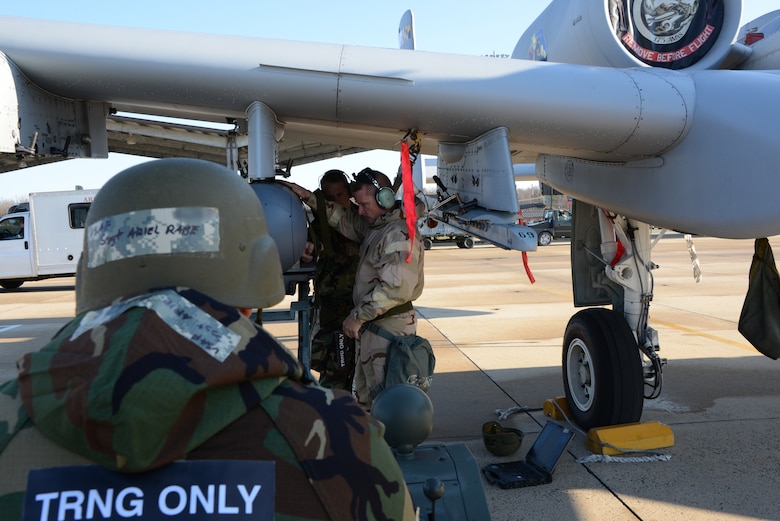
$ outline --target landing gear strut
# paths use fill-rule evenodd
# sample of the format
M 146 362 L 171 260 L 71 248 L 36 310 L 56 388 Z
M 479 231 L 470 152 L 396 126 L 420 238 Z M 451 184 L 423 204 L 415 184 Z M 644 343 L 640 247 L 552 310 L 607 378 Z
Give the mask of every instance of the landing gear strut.
M 575 306 L 612 305 L 613 309 L 599 308 L 584 309 L 573 316 L 567 325 L 562 348 L 563 380 L 566 398 L 574 421 L 586 430 L 600 426 L 637 422 L 641 417 L 644 398 L 656 398 L 660 392 L 662 360 L 657 356 L 658 344 L 656 332 L 648 326 L 649 307 L 653 290 L 651 270 L 657 267 L 650 262 L 651 237 L 649 225 L 607 212 L 575 200 L 574 209 L 574 228 L 572 240 L 572 270 Z M 644 388 L 647 384 L 652 390 L 648 396 L 644 396 Z

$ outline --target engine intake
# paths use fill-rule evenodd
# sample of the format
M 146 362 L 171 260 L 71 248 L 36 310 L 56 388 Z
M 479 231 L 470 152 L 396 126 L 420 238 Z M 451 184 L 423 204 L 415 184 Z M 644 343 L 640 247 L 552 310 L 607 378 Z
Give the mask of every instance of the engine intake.
M 512 54 L 513 58 L 614 67 L 658 67 L 676 70 L 689 68 L 716 69 L 727 57 L 738 33 L 742 7 L 741 0 L 554 0 L 521 37 Z

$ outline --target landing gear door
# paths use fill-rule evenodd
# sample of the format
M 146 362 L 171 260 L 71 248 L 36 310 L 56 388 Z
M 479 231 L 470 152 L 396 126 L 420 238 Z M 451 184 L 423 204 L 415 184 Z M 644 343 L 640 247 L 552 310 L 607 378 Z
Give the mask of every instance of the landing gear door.
M 601 247 L 602 241 L 599 221 L 598 208 L 578 200 L 573 200 L 572 211 L 571 265 L 572 273 L 572 282 L 575 307 L 596 306 L 614 304 L 621 300 L 620 295 L 623 292 L 604 276 L 605 264 L 601 256 Z

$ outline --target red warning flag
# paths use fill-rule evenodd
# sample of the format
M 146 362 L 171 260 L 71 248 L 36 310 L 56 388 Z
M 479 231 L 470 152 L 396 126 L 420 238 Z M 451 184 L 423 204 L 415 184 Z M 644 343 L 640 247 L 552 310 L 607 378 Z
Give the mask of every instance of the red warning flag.
M 416 214 L 415 194 L 409 150 L 409 145 L 405 139 L 401 144 L 401 157 L 403 198 L 405 217 L 411 243 L 413 245 L 415 236 L 417 219 Z M 410 263 L 412 258 L 413 246 L 408 253 L 407 263 Z

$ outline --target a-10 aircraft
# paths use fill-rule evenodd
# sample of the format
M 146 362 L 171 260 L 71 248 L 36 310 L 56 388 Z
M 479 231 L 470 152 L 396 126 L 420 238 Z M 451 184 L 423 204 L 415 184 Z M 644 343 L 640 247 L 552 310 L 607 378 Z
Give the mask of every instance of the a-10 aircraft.
M 529 252 L 537 247 L 534 231 L 518 224 L 513 164 L 532 163 L 539 180 L 575 199 L 572 268 L 575 305 L 586 307 L 571 318 L 564 335 L 562 359 L 565 393 L 574 418 L 583 428 L 639 421 L 646 387 L 659 388 L 662 370 L 658 336 L 648 322 L 653 289 L 651 226 L 722 238 L 757 238 L 780 234 L 780 207 L 777 203 L 780 148 L 780 10 L 743 23 L 741 0 L 554 0 L 520 38 L 510 59 L 418 52 L 407 42 L 401 50 L 66 23 L 0 16 L 0 172 L 75 157 L 106 157 L 109 151 L 159 157 L 186 156 L 210 159 L 247 172 L 250 179 L 268 180 L 292 161 L 298 164 L 366 149 L 395 149 L 400 141 L 419 137 L 419 152 L 438 157 L 439 204 L 430 213 L 437 219 L 506 248 Z M 230 130 L 212 130 L 147 119 L 149 115 L 231 124 Z M 284 218 L 269 217 L 278 238 L 300 236 L 285 207 Z M 285 247 L 294 260 L 300 240 Z M 408 19 L 399 36 L 411 36 Z

